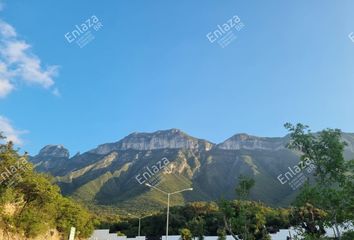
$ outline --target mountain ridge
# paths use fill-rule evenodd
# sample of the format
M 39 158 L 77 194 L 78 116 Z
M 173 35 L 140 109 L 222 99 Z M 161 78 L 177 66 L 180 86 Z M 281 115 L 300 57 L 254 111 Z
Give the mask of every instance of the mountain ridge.
M 130 134 L 115 142 L 110 142 L 101 144 L 94 148 L 87 151 L 88 152 L 100 154 L 106 154 L 110 151 L 117 150 L 125 150 L 130 149 L 143 150 L 147 150 L 169 148 L 186 148 L 182 146 L 178 147 L 177 143 L 174 147 L 162 146 L 158 147 L 146 148 L 132 147 L 130 140 L 135 137 L 136 138 L 141 137 L 151 138 L 151 135 L 167 133 L 168 134 L 173 133 L 177 133 L 196 141 L 203 141 L 209 144 L 209 147 L 217 147 L 227 149 L 229 148 L 225 146 L 228 141 L 232 141 L 237 140 L 241 142 L 247 140 L 251 139 L 256 140 L 270 140 L 270 141 L 278 139 L 280 140 L 287 139 L 288 135 L 283 136 L 285 137 L 264 137 L 252 135 L 245 133 L 237 133 L 233 135 L 225 140 L 219 143 L 215 143 L 211 141 L 205 139 L 194 137 L 190 135 L 179 129 L 174 128 L 170 129 L 164 130 L 159 130 L 152 132 L 134 132 Z M 69 154 L 69 150 L 64 147 L 64 144 L 48 144 L 42 148 L 36 156 L 41 155 L 41 151 L 43 151 L 50 147 L 52 148 L 56 147 L 60 149 L 64 148 Z M 80 154 L 79 151 L 76 155 Z
M 217 200 L 223 197 L 230 199 L 235 197 L 234 189 L 240 175 L 250 176 L 256 180 L 256 184 L 251 194 L 251 198 L 262 201 L 271 205 L 282 206 L 289 204 L 297 193 L 287 185 L 280 184 L 277 177 L 299 162 L 297 153 L 285 148 L 290 136 L 278 137 L 259 137 L 246 134 L 236 134 L 218 144 L 191 136 L 177 129 L 171 129 L 145 133 L 133 133 L 116 142 L 103 144 L 86 152 L 70 157 L 67 149 L 60 145 L 52 145 L 44 147 L 36 156 L 30 158 L 38 171 L 51 173 L 64 194 L 90 204 L 116 206 L 123 208 L 134 208 L 138 206 L 157 208 L 163 199 L 161 195 L 147 188 L 137 180 L 137 176 L 145 182 L 152 182 L 167 191 L 173 191 L 193 186 L 194 191 L 176 196 L 174 204 L 180 204 L 187 201 L 211 200 Z M 354 134 L 348 133 L 343 133 L 343 138 L 348 144 L 345 151 L 346 158 L 354 158 Z M 169 159 L 168 171 L 159 171 L 155 174 L 145 172 L 163 158 Z

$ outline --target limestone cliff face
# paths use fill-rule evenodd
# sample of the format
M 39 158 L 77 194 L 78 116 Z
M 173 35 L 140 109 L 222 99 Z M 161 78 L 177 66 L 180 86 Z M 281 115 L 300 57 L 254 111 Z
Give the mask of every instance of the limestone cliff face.
M 37 156 L 40 157 L 60 157 L 69 158 L 69 151 L 62 145 L 48 145 L 43 148 L 42 148 Z
M 61 145 L 48 145 L 43 148 L 40 151 L 36 156 L 28 158 L 35 166 L 38 171 L 48 172 L 46 171 L 48 171 L 52 173 L 57 172 L 61 165 L 68 160 L 69 160 L 70 154 L 68 150 Z
M 133 133 L 119 141 L 101 145 L 90 151 L 68 158 L 69 153 L 62 146 L 52 145 L 45 147 L 35 158 L 30 158 L 39 172 L 47 172 L 53 175 L 64 194 L 92 204 L 112 205 L 116 204 L 125 209 L 138 208 L 147 203 L 158 204 L 161 196 L 157 194 L 152 194 L 137 180 L 137 176 L 144 176 L 143 180 L 153 182 L 163 189 L 169 189 L 173 191 L 193 186 L 194 192 L 179 199 L 180 203 L 184 201 L 193 201 L 218 200 L 222 196 L 228 199 L 234 198 L 234 192 L 237 182 L 238 176 L 243 175 L 250 176 L 256 180 L 256 186 L 251 198 L 275 205 L 288 204 L 292 199 L 287 197 L 294 192 L 289 186 L 280 184 L 276 176 L 287 171 L 288 167 L 297 164 L 299 160 L 298 155 L 285 147 L 289 140 L 288 136 L 277 138 L 258 137 L 245 134 L 238 134 L 217 145 L 188 135 L 177 129 L 172 129 L 150 133 Z M 345 153 L 346 159 L 354 159 L 354 134 L 344 134 L 343 138 L 348 144 Z M 164 170 L 153 174 L 147 170 L 157 166 L 159 161 L 164 158 L 168 159 L 169 163 Z M 278 201 L 285 198 L 284 202 Z
M 91 151 L 97 154 L 106 154 L 112 151 L 117 150 L 126 150 L 130 149 L 139 150 L 145 150 L 168 149 L 199 149 L 210 150 L 214 144 L 210 142 L 192 137 L 177 129 L 171 129 L 149 133 L 133 133 L 129 135 L 123 139 L 115 143 L 104 144 L 99 146 L 95 149 Z
M 221 143 L 216 146 L 220 149 L 231 150 L 238 150 L 242 149 L 251 150 L 273 150 L 271 151 L 277 150 L 284 149 L 287 142 L 287 138 L 286 137 L 282 138 L 278 138 L 258 137 L 245 134 L 236 134 L 222 143 Z

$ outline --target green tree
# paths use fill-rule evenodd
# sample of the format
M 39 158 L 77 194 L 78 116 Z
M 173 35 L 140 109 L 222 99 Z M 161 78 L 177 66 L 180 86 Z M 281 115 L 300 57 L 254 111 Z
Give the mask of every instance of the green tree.
M 242 239 L 246 240 L 261 239 L 269 239 L 269 235 L 266 230 L 266 226 L 265 208 L 262 206 L 253 202 L 246 201 L 252 187 L 254 186 L 255 182 L 253 179 L 243 176 L 239 176 L 239 183 L 235 190 L 239 200 L 235 201 L 228 201 L 222 200 L 219 204 L 220 211 L 222 212 L 225 229 L 237 240 Z
M 301 231 L 303 236 L 318 239 L 322 237 L 325 233 L 325 227 L 323 223 L 324 220 L 326 216 L 326 212 L 311 205 L 312 204 L 306 203 L 305 206 L 293 208 L 291 212 L 291 217 L 290 222 L 291 220 L 292 225 L 296 226 L 297 225 L 301 226 L 300 231 Z
M 251 178 L 241 175 L 239 177 L 239 183 L 235 190 L 235 191 L 238 196 L 240 200 L 245 200 L 248 196 L 252 187 L 255 185 L 255 180 Z
M 344 233 L 342 237 L 342 240 L 353 240 L 354 238 L 354 231 L 349 231 L 345 233 Z
M 189 228 L 192 234 L 193 238 L 196 237 L 200 240 L 203 240 L 204 238 L 205 225 L 205 221 L 201 216 L 193 218 L 191 221 L 190 220 L 187 224 L 188 230 Z
M 267 208 L 261 204 L 254 202 L 237 200 L 233 201 L 224 201 L 226 200 L 220 202 L 220 210 L 223 214 L 225 229 L 236 239 L 252 240 L 256 239 L 263 240 L 270 239 L 269 235 L 266 228 L 266 220 Z
M 74 226 L 77 228 L 79 237 L 88 237 L 93 230 L 93 221 L 90 213 L 78 204 L 69 199 L 61 196 L 59 187 L 52 183 L 50 178 L 34 171 L 32 165 L 27 160 L 27 154 L 21 155 L 13 148 L 13 143 L 9 142 L 4 144 L 0 144 L 0 227 L 5 230 L 7 237 L 11 239 L 10 234 L 15 232 L 28 238 L 32 238 L 49 231 L 51 229 L 55 228 L 64 234 L 68 233 L 69 227 Z M 11 213 L 6 213 L 2 210 L 4 206 L 11 206 L 16 210 Z
M 71 227 L 75 227 L 79 236 L 84 237 L 89 237 L 94 229 L 94 220 L 89 212 L 77 203 L 74 202 L 66 198 L 61 198 L 59 202 L 57 211 L 58 213 L 56 219 L 57 229 L 61 232 L 69 232 Z
M 217 232 L 218 240 L 226 240 L 226 233 L 225 228 L 218 228 Z
M 346 144 L 342 139 L 340 129 L 326 129 L 316 134 L 312 133 L 307 126 L 301 124 L 293 125 L 288 123 L 284 125 L 290 132 L 291 141 L 287 147 L 301 153 L 301 161 L 310 161 L 316 167 L 313 183 L 309 180 L 302 190 L 296 201 L 296 206 L 306 206 L 306 204 L 310 204 L 327 212 L 327 216 L 323 221 L 317 222 L 322 225 L 334 226 L 337 238 L 340 239 L 341 235 L 338 227 L 346 222 L 353 221 L 354 196 L 353 179 L 353 160 L 349 161 L 345 161 L 343 154 Z
M 190 230 L 186 228 L 184 228 L 180 230 L 181 240 L 191 240 L 192 238 L 192 234 Z

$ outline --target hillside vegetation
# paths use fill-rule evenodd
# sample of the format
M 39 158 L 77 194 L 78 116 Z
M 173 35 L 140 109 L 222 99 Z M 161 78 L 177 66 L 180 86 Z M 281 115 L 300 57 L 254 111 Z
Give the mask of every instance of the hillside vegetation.
M 218 144 L 191 136 L 177 129 L 171 129 L 147 133 L 133 133 L 114 143 L 103 144 L 92 150 L 70 157 L 69 151 L 61 145 L 48 145 L 41 150 L 38 155 L 30 158 L 37 170 L 42 172 L 51 173 L 60 187 L 63 194 L 90 205 L 113 207 L 129 211 L 152 210 L 158 208 L 165 199 L 159 192 L 152 191 L 138 181 L 138 179 L 158 186 L 166 191 L 175 191 L 193 186 L 194 191 L 176 195 L 172 200 L 172 205 L 178 205 L 194 201 L 216 201 L 222 197 L 226 199 L 232 199 L 236 196 L 233 190 L 238 185 L 238 177 L 242 174 L 255 179 L 255 185 L 250 194 L 250 199 L 261 201 L 271 206 L 286 207 L 293 201 L 300 189 L 293 190 L 289 184 L 283 184 L 279 181 L 278 176 L 287 172 L 289 168 L 297 165 L 300 159 L 299 152 L 286 147 L 290 140 L 290 136 L 272 138 L 251 136 L 246 134 L 237 134 Z M 344 133 L 341 138 L 348 144 L 344 149 L 344 157 L 348 160 L 354 158 L 354 134 Z M 159 171 L 155 174 L 151 174 L 147 171 L 163 158 L 167 158 L 170 163 L 167 167 L 170 171 Z M 142 177 L 145 173 L 149 173 L 147 178 Z
M 354 239 L 354 232 L 347 228 L 354 220 L 354 174 L 354 160 L 345 160 L 345 150 L 348 144 L 342 137 L 342 132 L 337 129 L 326 129 L 316 134 L 312 134 L 308 127 L 301 124 L 293 125 L 287 123 L 285 127 L 289 130 L 291 138 L 287 147 L 298 152 L 301 160 L 298 166 L 307 161 L 311 161 L 315 169 L 313 175 L 306 179 L 291 207 L 285 208 L 272 208 L 260 202 L 249 201 L 251 190 L 256 186 L 258 179 L 245 176 L 239 176 L 238 185 L 234 190 L 238 200 L 230 200 L 222 199 L 215 203 L 192 203 L 182 207 L 172 207 L 170 214 L 170 234 L 181 234 L 183 239 L 191 239 L 195 237 L 202 240 L 204 235 L 218 235 L 220 239 L 225 239 L 226 234 L 232 235 L 235 240 L 270 240 L 270 233 L 276 232 L 280 228 L 287 228 L 291 226 L 296 229 L 296 239 L 317 240 L 331 239 L 348 240 Z M 151 216 L 142 215 L 142 234 L 153 237 L 160 236 L 164 229 L 165 212 L 159 214 Z M 135 235 L 138 223 L 136 218 L 120 221 L 116 224 L 111 225 L 111 230 L 130 235 Z M 335 237 L 325 237 L 327 229 L 332 227 Z M 248 163 L 253 166 L 251 159 L 245 158 Z M 345 228 L 344 234 L 339 228 Z
M 36 173 L 33 169 L 32 164 L 28 162 L 26 154 L 21 156 L 17 151 L 13 149 L 13 144 L 11 142 L 4 144 L 0 144 L 0 239 L 11 240 L 18 238 L 23 239 L 28 238 L 33 239 L 37 237 L 43 236 L 47 239 L 58 239 L 59 236 L 67 237 L 71 227 L 75 225 L 79 237 L 88 237 L 93 230 L 93 222 L 90 213 L 82 207 L 73 201 L 61 195 L 59 187 L 53 184 L 48 176 Z

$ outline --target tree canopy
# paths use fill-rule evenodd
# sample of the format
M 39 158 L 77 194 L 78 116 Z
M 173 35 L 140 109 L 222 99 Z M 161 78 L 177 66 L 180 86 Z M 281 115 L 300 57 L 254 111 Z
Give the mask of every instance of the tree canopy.
M 6 236 L 0 237 L 2 239 L 10 239 L 10 233 L 15 233 L 23 235 L 28 238 L 37 236 L 45 233 L 52 229 L 56 229 L 64 235 L 68 234 L 71 227 L 76 227 L 79 237 L 88 237 L 93 230 L 93 221 L 91 214 L 83 207 L 71 200 L 62 196 L 59 187 L 52 183 L 51 178 L 43 174 L 40 174 L 34 171 L 32 164 L 27 161 L 27 154 L 21 155 L 14 148 L 12 142 L 0 144 L 0 227 Z

